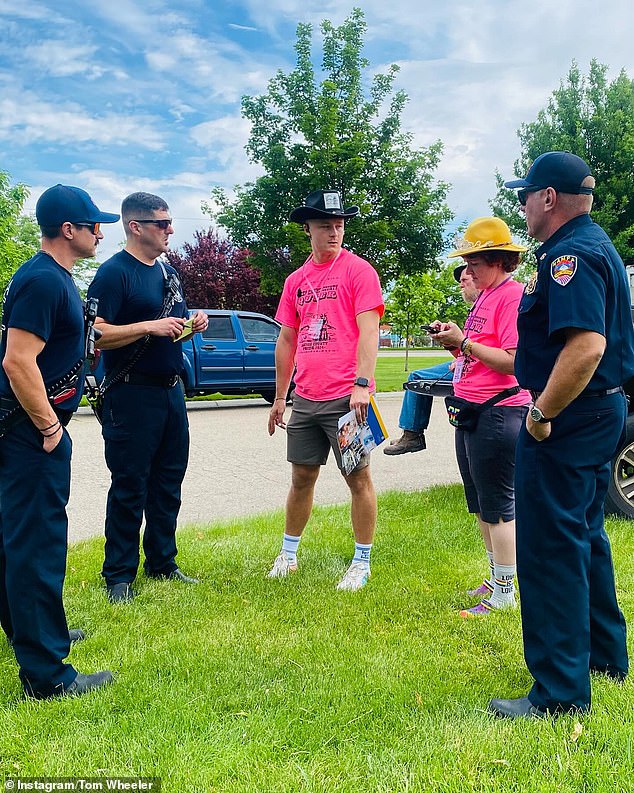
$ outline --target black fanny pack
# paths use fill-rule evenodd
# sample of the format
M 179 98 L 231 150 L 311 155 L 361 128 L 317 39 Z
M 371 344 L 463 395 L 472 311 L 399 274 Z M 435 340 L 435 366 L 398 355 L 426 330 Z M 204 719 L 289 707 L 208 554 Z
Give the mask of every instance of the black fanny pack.
M 469 432 L 474 431 L 477 426 L 480 415 L 483 411 L 499 402 L 520 392 L 520 386 L 515 386 L 504 390 L 482 403 L 475 403 L 454 395 L 444 397 L 449 421 L 452 426 L 458 429 Z

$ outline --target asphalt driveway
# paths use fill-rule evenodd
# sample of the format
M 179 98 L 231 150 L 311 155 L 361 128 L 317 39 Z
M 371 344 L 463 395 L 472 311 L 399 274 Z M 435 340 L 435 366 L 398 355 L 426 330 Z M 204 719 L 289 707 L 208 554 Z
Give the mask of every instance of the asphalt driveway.
M 194 402 L 187 403 L 191 437 L 190 462 L 184 484 L 179 526 L 231 519 L 283 508 L 290 479 L 290 466 L 286 461 L 284 432 L 278 430 L 273 437 L 268 437 L 267 426 L 269 407 L 262 399 Z M 68 426 L 73 442 L 72 483 L 69 507 L 69 538 L 71 542 L 102 534 L 109 475 L 105 465 L 100 427 L 89 408 L 81 408 Z M 373 478 L 377 491 L 395 490 L 414 491 L 434 485 L 460 481 L 454 453 L 453 430 L 447 420 L 443 400 L 436 399 L 427 436 L 427 451 L 388 458 L 379 448 L 372 453 Z M 316 490 L 315 503 L 322 505 L 348 502 L 348 490 L 332 458 L 321 472 Z M 397 437 L 402 393 L 378 394 L 377 402 L 391 437 Z

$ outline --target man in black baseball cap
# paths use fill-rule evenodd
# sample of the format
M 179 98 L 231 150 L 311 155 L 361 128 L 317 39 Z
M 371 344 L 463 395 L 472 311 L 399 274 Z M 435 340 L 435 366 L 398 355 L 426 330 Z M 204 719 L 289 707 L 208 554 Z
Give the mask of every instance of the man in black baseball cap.
M 101 212 L 84 190 L 58 184 L 43 193 L 36 205 L 36 218 L 42 230 L 41 250 L 16 271 L 5 293 L 3 312 L 3 332 L 0 344 L 0 576 L 0 622 L 15 653 L 24 694 L 39 699 L 70 694 L 79 695 L 108 683 L 113 679 L 109 670 L 84 675 L 65 662 L 71 643 L 84 637 L 80 630 L 68 631 L 62 597 L 67 555 L 67 505 L 70 489 L 71 440 L 65 427 L 82 397 L 85 324 L 83 303 L 71 274 L 75 260 L 92 256 L 102 235 L 99 224 L 117 222 L 119 215 Z
M 529 235 L 541 243 L 535 252 L 537 271 L 526 286 L 518 311 L 518 340 L 514 371 L 520 386 L 530 391 L 534 400 L 517 440 L 515 476 L 517 559 L 521 599 L 524 657 L 534 682 L 526 697 L 490 700 L 489 709 L 498 715 L 513 718 L 541 718 L 550 713 L 587 711 L 591 703 L 591 671 L 622 682 L 629 670 L 625 621 L 617 600 L 609 539 L 604 531 L 603 506 L 611 475 L 611 462 L 624 439 L 627 405 L 622 386 L 634 375 L 634 332 L 631 319 L 629 286 L 623 262 L 605 231 L 590 218 L 594 181 L 587 163 L 570 152 L 547 152 L 536 159 L 525 178 L 506 182 L 506 187 L 517 188 Z
M 103 212 L 98 209 L 87 192 L 77 187 L 58 184 L 43 192 L 36 204 L 36 217 L 38 224 L 41 228 L 52 228 L 61 226 L 65 221 L 75 224 L 106 223 L 115 223 L 121 218 L 118 214 Z
M 520 192 L 529 193 L 552 187 L 558 192 L 572 194 L 592 194 L 594 183 L 589 167 L 582 158 L 569 152 L 561 151 L 550 151 L 537 157 L 530 168 L 525 178 L 505 182 L 505 187 L 513 189 L 521 188 Z M 520 201 L 524 206 L 525 202 L 520 195 Z

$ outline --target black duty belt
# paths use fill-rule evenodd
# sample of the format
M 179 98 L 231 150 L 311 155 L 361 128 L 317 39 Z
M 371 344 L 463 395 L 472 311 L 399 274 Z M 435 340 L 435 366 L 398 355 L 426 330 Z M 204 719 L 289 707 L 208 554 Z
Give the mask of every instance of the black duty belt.
M 135 385 L 150 386 L 172 388 L 177 384 L 179 379 L 178 375 L 153 375 L 138 373 L 127 373 L 119 382 Z
M 575 399 L 598 398 L 606 397 L 616 393 L 623 392 L 623 388 L 619 386 L 613 388 L 598 390 L 592 390 L 588 389 L 581 392 Z M 534 402 L 543 393 L 540 391 L 529 390 Z

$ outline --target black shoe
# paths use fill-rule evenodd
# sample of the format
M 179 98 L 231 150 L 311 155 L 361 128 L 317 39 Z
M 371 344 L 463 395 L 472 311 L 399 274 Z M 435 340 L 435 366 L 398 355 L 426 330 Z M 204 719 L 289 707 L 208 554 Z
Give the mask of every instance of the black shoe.
M 86 637 L 84 632 L 80 629 L 69 629 L 69 639 L 71 644 L 85 640 Z M 14 646 L 13 645 L 13 640 L 7 637 L 7 640 L 10 647 Z
M 534 706 L 527 697 L 515 699 L 492 699 L 488 706 L 488 710 L 499 717 L 513 718 L 537 718 L 542 719 L 547 717 L 547 713 Z
M 78 673 L 75 679 L 67 686 L 60 684 L 51 691 L 45 694 L 34 691 L 28 686 L 28 682 L 24 687 L 25 697 L 37 699 L 48 699 L 66 696 L 79 696 L 93 690 L 98 689 L 114 681 L 111 671 L 105 670 L 87 675 Z
M 109 684 L 113 681 L 113 674 L 108 670 L 102 671 L 86 675 L 79 673 L 75 679 L 64 691 L 62 695 L 67 695 L 78 696 L 88 692 L 102 687 Z
M 176 569 L 166 576 L 165 577 L 169 580 L 176 580 L 186 584 L 199 584 L 199 579 L 185 575 L 180 568 L 176 568 Z
M 620 683 L 624 683 L 627 677 L 627 673 L 612 667 L 606 667 L 590 666 L 590 672 L 604 676 L 613 682 Z
M 107 591 L 108 599 L 113 603 L 128 602 L 134 599 L 134 592 L 130 583 L 126 582 L 118 583 L 107 586 Z

